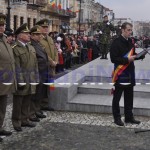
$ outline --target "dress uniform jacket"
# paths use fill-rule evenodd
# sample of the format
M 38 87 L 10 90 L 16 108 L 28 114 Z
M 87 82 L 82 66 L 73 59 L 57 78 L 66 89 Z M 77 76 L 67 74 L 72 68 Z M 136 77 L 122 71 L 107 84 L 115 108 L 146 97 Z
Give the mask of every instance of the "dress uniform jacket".
M 6 95 L 15 91 L 16 87 L 15 84 L 16 86 L 15 71 L 15 63 L 13 54 L 12 49 L 8 43 L 7 44 L 6 37 L 3 35 L 0 39 L 0 95 Z M 2 83 L 13 83 L 10 85 L 5 85 Z
M 16 93 L 14 94 L 17 95 L 25 95 L 34 94 L 36 90 L 36 86 L 32 84 L 32 85 L 29 83 L 38 83 L 39 81 L 38 66 L 36 56 L 35 49 L 29 44 L 28 44 L 25 46 L 23 46 L 18 40 L 13 48 L 14 56 L 15 57 L 16 73 L 17 83 L 22 83 L 26 83 L 26 85 L 21 86 L 18 84 L 18 88 Z
M 48 55 L 48 59 L 50 63 L 51 68 L 50 75 L 53 76 L 55 75 L 55 67 L 56 67 L 54 63 L 53 65 L 53 61 L 56 61 L 58 64 L 58 54 L 57 49 L 52 38 L 47 35 L 47 36 L 43 38 L 40 42 L 43 46 L 44 47 L 46 52 Z
M 114 40 L 111 46 L 110 51 L 110 55 L 112 63 L 114 63 L 116 65 L 125 65 L 129 63 L 127 58 L 124 57 L 134 46 L 131 39 L 129 38 L 127 41 L 121 34 L 119 37 Z M 135 84 L 135 69 L 134 62 L 131 62 L 125 70 L 121 75 L 119 75 L 117 82 L 116 80 L 116 85 L 119 85 L 121 83 L 131 83 L 130 85 L 134 86 Z M 134 50 L 134 52 L 133 56 L 134 55 L 136 54 Z

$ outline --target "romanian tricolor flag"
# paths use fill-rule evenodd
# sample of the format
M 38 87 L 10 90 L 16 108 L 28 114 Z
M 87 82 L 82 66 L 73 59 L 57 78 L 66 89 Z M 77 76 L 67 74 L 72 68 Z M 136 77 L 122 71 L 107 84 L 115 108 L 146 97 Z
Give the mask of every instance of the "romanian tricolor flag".
M 62 8 L 61 0 L 59 0 L 58 6 L 57 6 L 60 11 Z
M 51 91 L 55 90 L 54 81 L 54 79 L 50 79 L 49 88 L 50 92 Z
M 50 0 L 49 2 L 52 7 L 55 8 L 56 7 L 56 3 L 55 0 Z
M 127 68 L 130 63 L 129 63 L 125 65 L 115 65 L 114 67 L 114 71 L 112 73 L 112 82 L 115 83 L 118 78 L 118 76 L 122 74 L 125 69 Z M 123 57 L 128 58 L 133 55 L 134 51 L 134 48 L 133 48 Z

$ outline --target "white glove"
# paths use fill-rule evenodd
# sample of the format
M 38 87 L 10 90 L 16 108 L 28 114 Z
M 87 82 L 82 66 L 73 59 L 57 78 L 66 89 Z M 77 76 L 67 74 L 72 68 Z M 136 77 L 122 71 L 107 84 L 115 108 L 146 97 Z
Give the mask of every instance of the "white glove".
M 107 21 L 107 25 L 110 25 L 109 21 L 108 23 Z
M 100 34 L 104 33 L 100 30 L 99 33 Z

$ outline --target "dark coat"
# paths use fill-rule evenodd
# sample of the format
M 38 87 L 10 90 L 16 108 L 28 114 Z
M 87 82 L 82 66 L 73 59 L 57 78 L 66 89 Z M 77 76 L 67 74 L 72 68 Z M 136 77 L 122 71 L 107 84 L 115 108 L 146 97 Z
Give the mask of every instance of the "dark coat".
M 98 42 L 98 40 L 93 40 L 92 51 L 92 58 L 95 59 L 99 57 L 100 50 Z
M 126 40 L 124 37 L 120 36 L 114 40 L 111 46 L 110 51 L 110 57 L 113 64 L 114 62 L 114 65 L 124 65 L 128 64 L 128 58 L 124 58 L 124 55 L 128 53 L 134 46 L 131 39 Z M 116 85 L 121 85 L 118 83 L 131 83 L 130 85 L 134 86 L 135 84 L 135 69 L 134 62 L 131 62 L 122 74 L 119 76 L 117 82 L 116 80 Z M 135 55 L 135 51 L 134 54 L 132 55 Z
M 45 51 L 43 46 L 39 43 L 33 40 L 31 40 L 31 45 L 35 48 L 37 60 L 38 62 L 39 78 L 39 85 L 37 85 L 36 92 L 36 93 L 33 98 L 33 99 L 37 100 L 35 99 L 40 99 L 47 98 L 48 96 L 47 91 L 48 93 L 47 89 L 48 91 L 48 86 L 43 84 L 44 83 L 48 83 L 49 81 L 49 76 L 50 64 L 49 62 L 47 53 Z
M 48 73 L 50 68 L 50 64 L 48 60 L 48 56 L 44 49 L 44 48 L 40 43 L 36 42 L 33 40 L 31 40 L 31 45 L 35 48 L 37 60 L 38 62 L 39 78 L 40 83 L 47 83 L 48 81 Z

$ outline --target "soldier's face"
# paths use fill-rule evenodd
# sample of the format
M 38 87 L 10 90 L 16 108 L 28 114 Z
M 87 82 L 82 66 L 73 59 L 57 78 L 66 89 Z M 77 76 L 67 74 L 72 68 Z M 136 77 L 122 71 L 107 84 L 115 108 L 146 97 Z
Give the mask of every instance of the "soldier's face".
M 20 40 L 25 43 L 30 42 L 30 34 L 28 33 L 20 33 L 19 40 Z
M 122 34 L 125 38 L 129 38 L 131 36 L 132 32 L 132 27 L 129 25 L 127 25 L 125 29 L 122 29 Z
M 42 26 L 41 28 L 41 32 L 44 34 L 48 34 L 48 26 Z
M 5 25 L 0 25 L 0 35 L 2 35 L 4 33 L 5 29 Z
M 108 17 L 104 17 L 104 22 L 107 22 L 108 21 Z
M 32 39 L 38 42 L 40 42 L 41 38 L 42 38 L 42 34 L 38 33 L 39 34 L 32 34 L 31 37 Z

